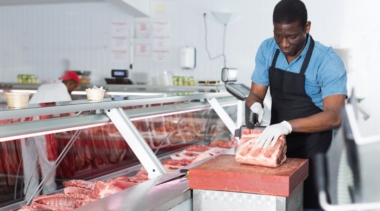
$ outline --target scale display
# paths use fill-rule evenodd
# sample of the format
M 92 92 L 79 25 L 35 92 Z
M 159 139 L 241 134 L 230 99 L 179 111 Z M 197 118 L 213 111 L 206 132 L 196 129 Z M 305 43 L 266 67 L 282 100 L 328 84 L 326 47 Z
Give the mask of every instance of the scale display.
M 235 83 L 227 83 L 226 86 L 226 90 L 231 94 L 240 100 L 244 101 L 248 96 L 250 92 L 250 88 L 243 84 Z
M 128 75 L 127 70 L 112 70 L 111 73 L 112 77 L 124 78 L 129 76 Z

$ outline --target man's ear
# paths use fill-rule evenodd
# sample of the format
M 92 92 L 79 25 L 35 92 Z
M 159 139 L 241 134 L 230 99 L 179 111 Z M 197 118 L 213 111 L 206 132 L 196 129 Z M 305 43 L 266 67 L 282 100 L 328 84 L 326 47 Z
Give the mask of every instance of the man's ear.
M 311 26 L 311 22 L 309 21 L 307 21 L 305 27 L 305 33 L 308 34 L 309 34 Z

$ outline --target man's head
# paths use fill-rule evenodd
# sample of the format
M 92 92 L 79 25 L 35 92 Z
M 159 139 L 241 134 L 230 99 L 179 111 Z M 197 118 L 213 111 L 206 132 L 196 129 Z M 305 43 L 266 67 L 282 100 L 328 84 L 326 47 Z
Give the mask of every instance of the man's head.
M 71 93 L 78 85 L 80 81 L 78 76 L 75 72 L 69 71 L 68 71 L 60 78 L 64 84 L 65 84 L 67 88 L 69 93 L 71 94 Z
M 297 56 L 301 53 L 306 42 L 306 37 L 310 30 L 311 23 L 307 19 L 307 10 L 305 5 L 302 1 L 298 0 L 282 0 L 275 6 L 273 14 L 274 33 L 274 37 L 278 45 L 282 51 L 286 56 L 292 57 Z

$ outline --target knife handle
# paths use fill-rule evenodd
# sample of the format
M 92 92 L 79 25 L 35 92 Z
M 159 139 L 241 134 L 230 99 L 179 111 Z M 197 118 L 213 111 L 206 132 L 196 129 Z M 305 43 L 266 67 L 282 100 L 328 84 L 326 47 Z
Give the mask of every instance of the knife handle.
M 187 173 L 189 170 L 190 169 L 180 169 L 180 173 Z

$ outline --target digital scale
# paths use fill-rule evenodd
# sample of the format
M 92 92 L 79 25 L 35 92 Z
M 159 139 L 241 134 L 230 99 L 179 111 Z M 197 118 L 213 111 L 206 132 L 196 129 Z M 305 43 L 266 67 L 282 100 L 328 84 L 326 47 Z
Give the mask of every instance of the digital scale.
M 223 68 L 221 74 L 221 79 L 224 83 L 225 81 L 225 86 L 227 91 L 239 100 L 244 101 L 248 96 L 250 92 L 250 88 L 243 84 L 239 83 L 231 83 L 237 81 L 237 73 L 238 73 L 237 69 L 233 68 Z
M 250 88 L 243 84 L 237 83 L 226 83 L 225 86 L 227 91 L 239 100 L 244 101 L 248 96 L 250 92 Z
M 221 78 L 224 83 L 225 81 L 225 86 L 227 91 L 232 95 L 238 99 L 243 105 L 244 103 L 245 111 L 245 123 L 246 124 L 241 127 L 246 127 L 250 129 L 254 129 L 254 128 L 259 126 L 258 118 L 257 114 L 253 113 L 250 108 L 249 108 L 245 102 L 246 98 L 249 96 L 250 92 L 250 88 L 247 86 L 243 84 L 239 83 L 232 83 L 237 81 L 237 69 L 233 68 L 224 68 L 222 69 Z M 241 128 L 235 130 L 235 136 L 240 138 L 241 136 Z
M 105 78 L 106 83 L 109 84 L 133 84 L 133 82 L 129 79 L 128 78 L 128 70 L 114 69 L 112 70 L 111 71 L 111 76 L 114 78 Z

